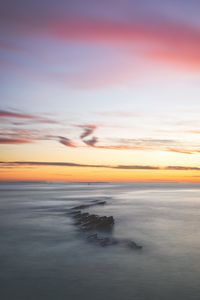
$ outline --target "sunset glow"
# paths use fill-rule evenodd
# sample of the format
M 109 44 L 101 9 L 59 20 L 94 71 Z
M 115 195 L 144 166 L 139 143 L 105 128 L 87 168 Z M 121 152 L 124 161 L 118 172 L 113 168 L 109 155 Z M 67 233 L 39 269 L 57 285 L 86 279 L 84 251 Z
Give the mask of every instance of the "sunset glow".
M 37 1 L 16 0 L 18 1 L 3 1 L 0 16 L 0 72 L 1 82 L 0 97 L 0 181 L 7 181 L 107 181 L 111 182 L 158 181 L 189 182 L 200 183 L 200 99 L 200 21 L 199 17 L 200 3 L 196 1 L 159 1 L 155 0 L 129 1 L 116 0 L 100 1 Z

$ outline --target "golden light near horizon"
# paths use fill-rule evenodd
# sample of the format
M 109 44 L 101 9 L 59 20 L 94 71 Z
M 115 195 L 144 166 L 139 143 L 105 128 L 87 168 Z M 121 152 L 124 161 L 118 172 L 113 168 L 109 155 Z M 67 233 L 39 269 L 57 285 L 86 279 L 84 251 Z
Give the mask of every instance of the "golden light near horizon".
M 81 182 L 94 182 L 98 181 L 109 182 L 177 182 L 184 182 L 199 183 L 199 171 L 191 170 L 151 170 L 115 169 L 88 167 L 70 167 L 48 166 L 33 166 L 25 167 L 22 166 L 18 167 L 2 168 L 2 171 L 0 175 L 0 181 L 46 181 Z

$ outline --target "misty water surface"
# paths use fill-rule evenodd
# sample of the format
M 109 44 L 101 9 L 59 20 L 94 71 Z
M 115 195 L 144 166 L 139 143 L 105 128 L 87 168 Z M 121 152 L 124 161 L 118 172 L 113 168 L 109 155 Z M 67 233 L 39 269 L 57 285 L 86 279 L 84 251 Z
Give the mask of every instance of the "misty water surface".
M 54 299 L 63 300 L 101 299 L 130 300 L 196 300 L 200 299 L 200 188 L 196 185 L 166 184 L 76 184 L 24 183 L 18 184 L 9 183 L 0 185 L 0 254 L 1 264 L 0 268 L 1 300 L 48 300 Z M 74 224 L 72 219 L 67 213 L 68 209 L 81 203 L 86 203 L 95 199 L 103 199 L 107 197 L 107 205 L 89 208 L 88 211 L 101 215 L 113 215 L 115 223 L 112 235 L 118 238 L 129 238 L 144 246 L 141 251 L 134 251 L 122 246 L 99 247 L 87 242 Z

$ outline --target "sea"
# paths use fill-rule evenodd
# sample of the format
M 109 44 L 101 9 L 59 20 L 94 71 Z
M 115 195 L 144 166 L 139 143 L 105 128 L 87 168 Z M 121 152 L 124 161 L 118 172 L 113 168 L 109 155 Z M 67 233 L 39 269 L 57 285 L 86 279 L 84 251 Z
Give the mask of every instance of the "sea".
M 18 183 L 0 183 L 0 299 L 5 300 L 170 300 L 200 300 L 200 184 L 163 183 L 58 183 L 42 182 L 28 183 L 24 182 Z M 106 201 L 105 205 L 91 206 L 82 210 L 102 216 L 113 216 L 115 222 L 111 233 L 112 237 L 121 240 L 129 239 L 142 246 L 142 249 L 131 249 L 122 244 L 103 246 L 88 242 L 86 235 L 74 221 L 69 212 L 73 207 L 85 204 L 95 203 L 95 201 Z

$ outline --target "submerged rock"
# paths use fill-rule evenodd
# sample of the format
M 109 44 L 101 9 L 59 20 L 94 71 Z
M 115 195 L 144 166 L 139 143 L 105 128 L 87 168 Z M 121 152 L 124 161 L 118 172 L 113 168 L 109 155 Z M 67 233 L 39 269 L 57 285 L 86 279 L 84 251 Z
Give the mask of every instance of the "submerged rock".
M 139 250 L 143 247 L 137 244 L 133 241 L 131 240 L 127 240 L 119 239 L 111 237 L 107 237 L 99 236 L 96 232 L 95 234 L 88 235 L 86 239 L 87 241 L 96 245 L 104 247 L 116 245 L 119 244 L 117 245 L 125 246 L 131 249 Z
M 98 234 L 97 233 L 87 236 L 87 241 L 103 247 L 110 246 L 118 244 L 118 243 L 117 239 L 110 237 L 104 237 L 98 236 Z
M 117 239 L 113 238 L 105 237 L 101 238 L 100 237 L 99 244 L 103 247 L 115 245 L 119 243 Z
M 94 202 L 89 204 L 85 204 L 79 205 L 74 207 L 73 209 L 83 209 L 88 208 L 94 206 L 101 205 L 105 205 L 106 203 L 106 201 L 96 201 Z
M 84 230 L 95 230 L 93 229 L 100 230 L 111 230 L 114 224 L 114 220 L 113 216 L 101 216 L 93 214 L 90 214 L 87 212 L 82 213 L 80 209 L 77 208 L 79 207 L 76 207 L 69 211 L 69 213 L 75 221 L 75 225 L 81 225 L 81 228 Z
M 86 236 L 86 240 L 89 242 L 102 247 L 112 246 L 118 244 L 127 247 L 131 249 L 138 250 L 142 249 L 142 247 L 132 240 L 126 239 L 118 239 L 111 236 L 105 236 L 99 235 L 99 231 L 105 231 L 109 234 L 111 232 L 115 223 L 113 216 L 101 216 L 94 214 L 90 214 L 87 212 L 83 212 L 80 210 L 93 206 L 98 205 L 102 205 L 106 204 L 106 201 L 95 200 L 89 204 L 85 204 L 73 207 L 69 210 L 69 214 L 73 218 L 75 222 L 74 224 L 80 228 L 82 232 L 93 231 L 95 233 Z
M 70 209 L 67 213 L 70 215 L 74 216 L 81 213 L 81 210 L 74 210 L 74 208 L 72 209 Z
M 92 242 L 97 240 L 98 238 L 98 237 L 97 233 L 93 234 L 92 234 L 88 236 L 87 235 L 87 240 Z
M 114 220 L 113 216 L 108 216 L 110 217 L 104 216 L 103 217 L 96 215 L 89 215 L 87 216 L 81 216 L 80 219 L 82 226 L 83 229 L 86 230 L 111 230 L 114 224 Z
M 139 250 L 143 248 L 141 245 L 139 245 L 135 242 L 131 240 L 127 240 L 125 243 L 125 244 L 128 248 L 133 249 Z

